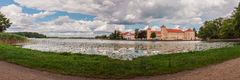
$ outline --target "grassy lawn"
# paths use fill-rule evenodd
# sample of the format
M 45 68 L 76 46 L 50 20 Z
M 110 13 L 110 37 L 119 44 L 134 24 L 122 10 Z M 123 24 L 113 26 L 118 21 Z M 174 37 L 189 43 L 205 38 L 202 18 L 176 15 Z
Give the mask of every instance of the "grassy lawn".
M 107 57 L 102 56 L 90 55 L 77 55 L 65 53 L 57 54 L 50 52 L 43 52 L 20 48 L 12 46 L 6 45 L 0 45 L 0 60 L 2 60 L 13 63 L 36 69 L 41 70 L 69 75 L 82 76 L 88 77 L 107 78 L 129 78 L 139 76 L 147 76 L 165 74 L 173 73 L 186 70 L 190 70 L 206 66 L 212 64 L 220 63 L 227 60 L 236 58 L 240 56 L 240 48 L 239 44 L 234 47 L 229 48 L 213 49 L 205 51 L 199 52 L 195 52 L 183 53 L 168 55 L 158 55 L 154 56 L 137 58 L 132 61 L 124 61 L 111 59 Z

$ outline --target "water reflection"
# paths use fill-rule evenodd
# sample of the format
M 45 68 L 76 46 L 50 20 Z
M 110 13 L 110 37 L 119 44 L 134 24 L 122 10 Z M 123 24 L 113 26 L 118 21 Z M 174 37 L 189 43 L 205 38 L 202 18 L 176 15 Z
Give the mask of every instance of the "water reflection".
M 169 41 L 163 42 L 165 41 L 160 42 L 140 41 L 120 41 L 102 40 L 98 40 L 78 39 L 29 39 L 32 41 L 29 43 L 27 43 L 22 46 L 23 48 L 27 48 L 35 50 L 45 51 L 58 52 L 68 52 L 75 53 L 90 54 L 105 55 L 109 57 L 114 59 L 129 60 L 142 56 L 148 56 L 160 54 L 167 54 L 183 52 L 196 51 L 201 51 L 214 48 L 231 47 L 235 43 L 229 42 L 216 42 L 212 43 L 197 41 Z

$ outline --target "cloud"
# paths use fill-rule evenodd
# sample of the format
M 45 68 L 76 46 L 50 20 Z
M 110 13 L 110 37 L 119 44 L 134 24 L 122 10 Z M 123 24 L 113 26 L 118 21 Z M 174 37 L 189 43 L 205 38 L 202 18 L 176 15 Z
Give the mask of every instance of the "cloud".
M 22 12 L 22 8 L 16 5 L 12 4 L 11 5 L 5 6 L 0 9 L 1 13 L 5 14 L 7 18 L 9 18 L 13 24 L 12 26 L 15 26 L 12 28 L 19 29 L 23 29 L 28 30 L 30 28 L 34 28 L 31 26 L 35 26 L 36 28 L 34 21 L 35 20 L 39 18 L 41 18 L 51 15 L 55 14 L 53 13 L 55 12 L 50 12 L 46 11 L 34 14 L 26 14 Z
M 74 20 L 72 19 L 68 16 L 61 16 L 51 21 L 45 22 L 37 22 L 34 20 L 41 18 L 49 16 L 54 14 L 54 12 L 44 11 L 46 12 L 41 12 L 34 14 L 29 15 L 31 14 L 24 13 L 22 12 L 22 8 L 16 5 L 12 4 L 12 5 L 5 6 L 0 9 L 2 13 L 6 15 L 6 17 L 10 18 L 13 23 L 13 24 L 8 31 L 13 32 L 18 31 L 23 32 L 27 31 L 28 32 L 37 32 L 45 34 L 49 36 L 61 36 L 59 37 L 72 36 L 78 37 L 81 36 L 88 37 L 92 37 L 96 35 L 99 35 L 112 32 L 116 29 L 123 30 L 124 30 L 125 26 L 123 25 L 109 24 L 106 22 L 98 20 L 90 21 L 78 20 Z M 101 33 L 101 34 L 98 33 L 102 32 Z
M 44 33 L 50 35 L 60 35 L 65 36 L 69 35 L 78 36 L 92 36 L 102 34 L 106 34 L 113 31 L 114 29 L 125 30 L 125 25 L 142 23 L 147 24 L 156 23 L 176 25 L 185 27 L 189 25 L 195 25 L 200 26 L 204 21 L 222 16 L 225 16 L 230 14 L 234 8 L 238 4 L 239 0 L 14 0 L 17 5 L 14 4 L 2 7 L 0 11 L 9 17 L 14 24 L 10 31 L 36 31 Z M 72 19 L 67 16 L 61 16 L 51 21 L 45 22 L 35 22 L 37 19 L 46 17 L 50 15 L 55 15 L 53 14 L 58 11 L 73 13 L 80 13 L 97 16 L 93 21 L 75 20 Z M 21 6 L 31 8 L 43 11 L 43 12 L 32 14 L 23 13 Z
M 183 0 L 130 0 L 37 0 L 39 1 L 33 0 L 16 0 L 14 1 L 24 6 L 30 7 L 42 10 L 53 11 L 62 11 L 78 13 L 83 13 L 95 15 L 97 16 L 97 19 L 109 22 L 109 23 L 118 24 L 140 23 L 149 23 L 149 21 L 164 18 L 171 20 L 171 21 L 176 20 L 182 20 L 180 19 L 186 20 L 186 22 L 182 21 L 178 21 L 177 23 L 180 24 L 184 24 L 193 22 L 194 23 L 201 23 L 203 19 L 198 19 L 207 16 L 212 16 L 214 17 L 223 16 L 227 14 L 237 5 L 238 1 L 239 0 Z M 176 22 L 171 22 L 174 23 Z

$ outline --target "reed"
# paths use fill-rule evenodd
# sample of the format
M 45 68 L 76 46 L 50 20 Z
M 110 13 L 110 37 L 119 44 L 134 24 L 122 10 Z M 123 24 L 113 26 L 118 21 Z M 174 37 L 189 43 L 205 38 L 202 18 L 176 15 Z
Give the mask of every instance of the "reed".
M 5 44 L 12 44 L 19 43 L 27 41 L 27 38 L 24 37 L 19 35 L 7 33 L 0 33 L 0 43 Z

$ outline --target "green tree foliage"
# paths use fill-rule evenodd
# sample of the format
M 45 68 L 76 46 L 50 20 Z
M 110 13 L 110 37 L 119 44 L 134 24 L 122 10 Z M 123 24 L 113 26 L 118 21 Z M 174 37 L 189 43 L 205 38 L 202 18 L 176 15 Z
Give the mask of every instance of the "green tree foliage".
M 139 29 L 135 29 L 135 39 L 137 39 L 139 35 Z
M 107 35 L 103 35 L 101 36 L 97 36 L 94 38 L 99 39 L 108 39 L 108 36 Z
M 193 28 L 193 30 L 195 34 L 195 36 L 199 36 L 198 35 L 196 28 Z
M 240 2 L 238 6 L 236 9 L 235 9 L 232 17 L 233 19 L 233 23 L 235 30 L 238 30 L 236 31 L 240 32 Z M 238 34 L 239 36 L 239 33 Z
M 234 11 L 232 16 L 228 18 L 219 18 L 214 20 L 208 21 L 207 20 L 201 28 L 200 27 L 199 35 L 197 35 L 201 38 L 206 39 L 228 39 L 239 38 L 240 36 L 240 3 L 237 8 Z
M 200 29 L 199 33 L 199 37 L 203 38 L 204 39 L 218 39 L 219 38 L 219 34 L 218 36 L 220 27 L 219 24 L 219 19 L 215 19 L 217 20 L 210 21 L 206 21 L 202 27 Z
M 152 32 L 150 37 L 153 39 L 156 38 L 156 33 L 154 32 Z
M 147 37 L 147 32 L 145 30 L 141 30 L 140 32 L 139 30 L 138 37 L 140 39 L 146 39 Z
M 7 18 L 1 13 L 0 14 L 0 32 L 3 32 L 4 31 L 11 26 L 10 20 Z
M 111 34 L 109 35 L 109 39 L 114 40 L 123 40 L 123 36 L 122 36 L 120 31 L 116 31 L 116 30 Z
M 226 19 L 223 23 L 222 27 L 220 28 L 219 37 L 223 39 L 231 39 L 229 38 L 233 39 L 231 38 L 237 38 L 237 34 L 238 35 L 236 30 L 234 30 L 234 26 L 233 21 L 232 19 Z
M 46 38 L 47 36 L 39 33 L 33 32 L 16 32 L 18 33 L 13 33 L 15 34 L 23 36 L 30 38 Z

